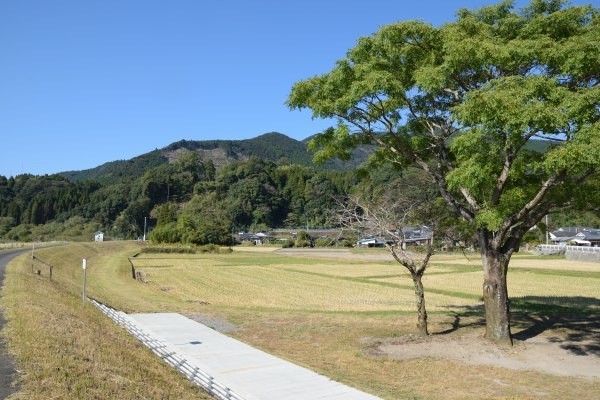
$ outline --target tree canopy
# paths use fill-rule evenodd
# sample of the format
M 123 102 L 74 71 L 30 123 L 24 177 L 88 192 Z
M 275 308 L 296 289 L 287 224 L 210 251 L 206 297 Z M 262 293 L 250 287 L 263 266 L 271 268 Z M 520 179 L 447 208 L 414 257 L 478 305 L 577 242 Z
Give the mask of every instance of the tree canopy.
M 453 209 L 476 228 L 484 266 L 484 295 L 488 338 L 501 342 L 511 341 L 506 272 L 511 255 L 518 247 L 524 234 L 555 206 L 573 206 L 597 191 L 597 171 L 600 160 L 600 21 L 597 10 L 591 6 L 568 6 L 562 0 L 534 0 L 527 6 L 516 11 L 512 0 L 475 10 L 459 9 L 456 20 L 437 28 L 422 21 L 407 21 L 385 26 L 372 36 L 362 38 L 330 72 L 296 83 L 287 102 L 292 109 L 310 108 L 316 118 L 338 118 L 338 125 L 313 139 L 310 145 L 319 161 L 335 156 L 347 157 L 358 144 L 373 143 L 379 146 L 378 159 L 401 166 L 415 165 L 425 171 L 435 182 L 441 195 Z M 555 144 L 544 152 L 528 151 L 528 143 L 537 139 L 549 140 Z

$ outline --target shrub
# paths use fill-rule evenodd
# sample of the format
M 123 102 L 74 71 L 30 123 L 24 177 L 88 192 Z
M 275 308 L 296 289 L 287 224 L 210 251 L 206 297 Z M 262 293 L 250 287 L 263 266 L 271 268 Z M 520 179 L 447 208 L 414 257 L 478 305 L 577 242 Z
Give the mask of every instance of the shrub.
M 170 223 L 156 228 L 151 231 L 149 236 L 151 241 L 157 243 L 178 243 L 181 239 L 181 235 L 176 223 Z
M 142 248 L 142 253 L 162 253 L 167 254 L 171 253 L 180 254 L 186 254 L 207 253 L 220 254 L 231 253 L 233 250 L 230 248 L 221 248 L 220 246 L 212 244 L 202 245 L 204 246 L 195 247 L 187 245 L 152 245 Z
M 328 247 L 335 246 L 336 244 L 336 240 L 331 238 L 317 238 L 314 243 L 315 247 Z
M 190 254 L 194 254 L 195 250 L 189 246 L 167 246 L 165 245 L 157 246 L 152 245 L 142 248 L 142 253 L 169 253 Z
M 299 248 L 311 247 L 311 243 L 309 240 L 305 240 L 297 239 L 295 243 L 295 246 Z
M 343 247 L 352 248 L 353 248 L 356 242 L 356 241 L 350 239 L 346 239 L 342 241 L 341 244 Z
M 285 241 L 284 241 L 282 245 L 282 248 L 293 248 L 295 244 L 295 242 L 293 240 L 289 239 Z
M 221 249 L 220 246 L 213 244 L 208 244 L 206 245 L 200 246 L 196 248 L 196 252 L 199 253 L 211 253 L 216 254 L 221 253 Z

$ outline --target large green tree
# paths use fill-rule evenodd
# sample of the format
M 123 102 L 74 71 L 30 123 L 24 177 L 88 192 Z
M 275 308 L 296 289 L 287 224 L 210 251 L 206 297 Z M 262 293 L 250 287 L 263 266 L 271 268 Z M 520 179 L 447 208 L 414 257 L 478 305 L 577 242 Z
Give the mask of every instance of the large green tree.
M 338 118 L 338 125 L 315 138 L 311 145 L 318 161 L 335 156 L 347 157 L 353 148 L 362 143 L 377 143 L 379 158 L 402 166 L 417 165 L 433 179 L 446 202 L 477 230 L 484 274 L 483 291 L 486 320 L 486 337 L 496 342 L 511 343 L 510 316 L 506 276 L 511 255 L 518 250 L 523 235 L 553 207 L 574 205 L 587 194 L 599 191 L 595 182 L 600 161 L 600 20 L 597 9 L 590 6 L 566 6 L 562 0 L 534 0 L 526 7 L 516 10 L 511 0 L 473 11 L 460 9 L 454 22 L 437 27 L 418 21 L 401 22 L 384 27 L 372 36 L 362 38 L 330 72 L 295 84 L 287 101 L 292 109 L 310 108 L 316 118 Z M 545 152 L 529 151 L 529 143 L 537 139 L 550 140 L 554 144 Z

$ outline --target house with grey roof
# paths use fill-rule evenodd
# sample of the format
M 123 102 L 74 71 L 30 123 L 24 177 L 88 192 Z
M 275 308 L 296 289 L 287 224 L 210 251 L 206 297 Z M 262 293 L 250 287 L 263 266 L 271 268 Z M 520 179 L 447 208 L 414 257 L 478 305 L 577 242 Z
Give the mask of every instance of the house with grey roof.
M 402 228 L 401 232 L 397 231 L 395 237 L 403 237 L 402 243 L 403 249 L 407 246 L 423 246 L 428 244 L 432 239 L 433 233 L 430 227 L 424 226 L 415 226 L 411 227 L 407 226 Z M 386 243 L 390 244 L 396 242 L 398 239 L 386 238 L 379 236 L 374 236 L 362 239 L 357 241 L 357 247 L 383 247 Z
M 562 227 L 557 230 L 549 233 L 550 239 L 554 244 L 565 245 L 589 246 L 600 247 L 600 229 L 598 229 L 587 227 Z

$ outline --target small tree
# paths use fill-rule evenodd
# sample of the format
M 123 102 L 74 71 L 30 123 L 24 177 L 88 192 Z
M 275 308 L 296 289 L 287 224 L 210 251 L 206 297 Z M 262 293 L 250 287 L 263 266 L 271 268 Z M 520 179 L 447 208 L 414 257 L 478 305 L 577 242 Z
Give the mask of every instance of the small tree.
M 409 272 L 414 286 L 416 301 L 418 321 L 417 325 L 421 336 L 428 336 L 427 317 L 425 295 L 422 279 L 434 250 L 432 243 L 433 231 L 426 242 L 424 252 L 411 251 L 407 245 L 406 234 L 409 229 L 409 223 L 415 219 L 425 203 L 421 200 L 408 199 L 404 196 L 393 196 L 387 195 L 376 195 L 369 198 L 356 196 L 351 196 L 345 201 L 340 203 L 338 214 L 338 220 L 341 225 L 348 229 L 381 238 L 385 242 L 385 246 L 397 262 Z

